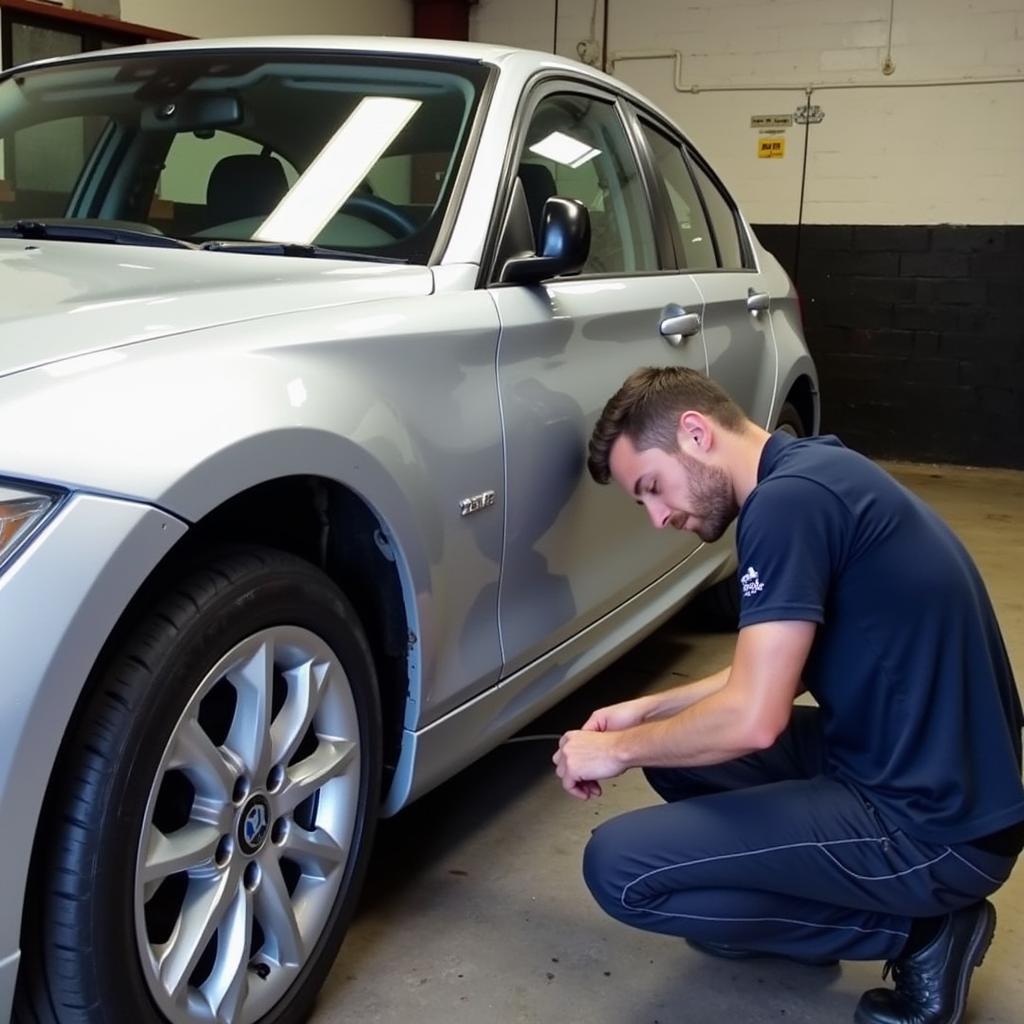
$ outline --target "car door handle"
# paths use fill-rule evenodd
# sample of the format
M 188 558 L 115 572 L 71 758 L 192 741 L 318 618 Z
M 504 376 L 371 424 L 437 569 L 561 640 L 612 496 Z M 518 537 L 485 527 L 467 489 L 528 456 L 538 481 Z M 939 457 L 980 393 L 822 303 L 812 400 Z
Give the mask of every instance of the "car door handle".
M 763 292 L 757 292 L 752 289 L 748 290 L 747 307 L 750 312 L 755 313 L 769 309 L 770 304 L 770 294 Z
M 661 333 L 669 343 L 676 346 L 681 344 L 684 337 L 691 336 L 699 332 L 701 328 L 701 319 L 698 314 L 681 311 L 677 314 L 668 316 L 661 321 L 660 328 Z

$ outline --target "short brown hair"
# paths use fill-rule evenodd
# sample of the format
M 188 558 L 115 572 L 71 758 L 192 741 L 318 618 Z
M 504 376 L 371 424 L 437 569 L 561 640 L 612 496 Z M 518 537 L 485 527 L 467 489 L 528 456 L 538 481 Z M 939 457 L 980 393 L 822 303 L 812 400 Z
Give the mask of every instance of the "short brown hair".
M 635 370 L 607 403 L 593 431 L 589 444 L 588 469 L 594 480 L 605 485 L 612 479 L 609 463 L 611 448 L 620 436 L 628 437 L 639 452 L 656 447 L 667 452 L 679 451 L 677 435 L 679 417 L 684 411 L 693 410 L 708 416 L 727 429 L 737 432 L 742 431 L 746 418 L 743 410 L 717 383 L 694 370 L 680 367 L 646 368 Z

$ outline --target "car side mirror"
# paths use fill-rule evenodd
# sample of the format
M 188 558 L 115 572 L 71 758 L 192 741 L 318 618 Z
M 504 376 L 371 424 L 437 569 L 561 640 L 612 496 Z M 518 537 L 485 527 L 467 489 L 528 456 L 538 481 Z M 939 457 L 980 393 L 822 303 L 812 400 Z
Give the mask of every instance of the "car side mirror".
M 546 200 L 543 210 L 536 254 L 511 258 L 504 265 L 500 278 L 501 283 L 534 284 L 556 276 L 578 274 L 585 264 L 589 254 L 591 235 L 589 213 L 586 207 L 578 201 L 556 196 Z

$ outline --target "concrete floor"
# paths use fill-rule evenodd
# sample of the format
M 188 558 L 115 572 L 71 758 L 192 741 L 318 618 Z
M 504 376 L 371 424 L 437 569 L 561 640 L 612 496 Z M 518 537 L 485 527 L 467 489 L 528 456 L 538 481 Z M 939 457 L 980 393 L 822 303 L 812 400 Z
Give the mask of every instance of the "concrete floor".
M 694 953 L 680 941 L 629 929 L 606 918 L 592 903 L 579 874 L 580 853 L 591 827 L 607 817 L 653 801 L 638 771 L 609 784 L 601 801 L 583 803 L 564 796 L 551 770 L 552 742 L 529 741 L 505 745 L 383 826 L 363 904 L 321 998 L 314 1024 L 491 1024 L 536 1022 L 566 1024 L 728 1024 L 827 1024 L 850 1020 L 861 991 L 881 983 L 880 964 L 848 963 L 831 970 L 767 961 L 728 964 Z M 941 467 L 899 465 L 887 467 L 942 514 L 972 551 L 990 588 L 1019 681 L 1024 679 L 1024 473 Z M 733 637 L 701 633 L 685 610 L 637 649 L 527 729 L 526 733 L 560 733 L 581 723 L 593 707 L 705 675 L 728 663 Z M 1019 952 L 1024 930 L 1024 872 L 1022 868 L 994 898 L 1001 918 L 996 940 L 972 987 L 968 1020 L 1014 1024 L 1024 1020 L 1024 971 Z

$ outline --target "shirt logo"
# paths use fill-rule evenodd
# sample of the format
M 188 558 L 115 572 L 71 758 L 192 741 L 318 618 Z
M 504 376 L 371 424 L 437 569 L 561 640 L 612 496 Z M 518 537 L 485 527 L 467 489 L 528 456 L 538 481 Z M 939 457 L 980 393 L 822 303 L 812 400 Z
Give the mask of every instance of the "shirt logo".
M 752 567 L 748 567 L 747 571 L 741 578 L 742 589 L 744 597 L 752 597 L 764 589 L 764 584 L 760 580 L 757 571 Z

